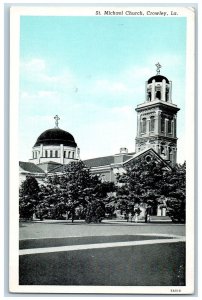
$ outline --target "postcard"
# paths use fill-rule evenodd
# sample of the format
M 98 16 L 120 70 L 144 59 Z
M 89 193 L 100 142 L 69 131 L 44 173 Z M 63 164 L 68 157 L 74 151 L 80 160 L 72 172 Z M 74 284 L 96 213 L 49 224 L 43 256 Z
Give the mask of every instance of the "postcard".
M 116 294 L 194 294 L 194 146 L 195 68 L 195 9 L 187 6 L 164 6 L 116 4 L 76 5 L 12 6 L 10 10 L 10 205 L 9 260 L 9 287 L 11 293 Z

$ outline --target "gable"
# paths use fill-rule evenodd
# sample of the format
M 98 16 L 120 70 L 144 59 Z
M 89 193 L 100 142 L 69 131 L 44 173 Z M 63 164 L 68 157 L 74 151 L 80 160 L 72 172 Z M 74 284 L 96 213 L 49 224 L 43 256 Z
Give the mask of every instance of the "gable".
M 150 149 L 145 149 L 142 151 L 135 154 L 132 158 L 128 160 L 123 163 L 123 166 L 127 166 L 125 165 L 132 163 L 130 162 L 135 162 L 135 161 L 143 158 L 144 159 L 150 161 L 148 160 L 152 159 L 159 162 L 159 163 L 163 163 L 163 164 L 167 169 L 171 169 L 171 167 L 168 162 L 161 158 L 161 157 L 157 152 L 152 149 L 154 148 L 148 148 Z

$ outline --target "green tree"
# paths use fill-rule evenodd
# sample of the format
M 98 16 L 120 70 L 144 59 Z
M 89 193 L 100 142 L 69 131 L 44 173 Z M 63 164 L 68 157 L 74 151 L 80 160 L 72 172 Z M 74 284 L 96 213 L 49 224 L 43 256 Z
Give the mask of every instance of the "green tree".
M 39 202 L 40 198 L 40 189 L 37 181 L 34 177 L 30 176 L 25 179 L 20 186 L 19 193 L 19 210 L 20 218 L 23 218 L 28 219 L 32 218 L 33 214 L 36 210 L 36 208 Z

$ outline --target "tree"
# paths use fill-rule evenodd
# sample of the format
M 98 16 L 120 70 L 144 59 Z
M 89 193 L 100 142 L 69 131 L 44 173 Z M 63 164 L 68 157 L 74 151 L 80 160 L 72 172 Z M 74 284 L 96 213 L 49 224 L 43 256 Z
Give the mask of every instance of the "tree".
M 19 210 L 20 218 L 23 218 L 28 219 L 32 218 L 34 212 L 35 212 L 37 204 L 39 203 L 40 195 L 40 189 L 37 181 L 34 177 L 30 176 L 28 177 L 27 177 L 25 181 L 21 184 L 19 192 Z
M 45 185 L 45 184 L 40 186 L 40 191 L 41 189 L 40 196 L 40 201 L 36 208 L 36 216 L 41 219 L 41 220 L 45 218 L 56 219 L 62 219 L 64 218 L 63 214 L 65 211 L 65 203 L 64 198 L 60 189 L 59 182 L 60 181 L 56 182 L 57 178 L 57 175 L 55 179 L 54 177 L 54 184 L 53 184 L 49 182 Z
M 151 210 L 156 211 L 156 210 L 161 193 L 160 193 L 162 181 L 165 171 L 165 165 L 159 162 L 152 160 L 148 162 L 144 158 L 140 158 L 126 167 L 126 172 L 123 174 L 118 176 L 117 178 L 119 186 L 117 196 L 118 196 L 120 209 L 126 212 L 126 214 L 130 213 L 134 214 L 134 206 L 135 206 L 143 202 L 146 206 L 151 208 Z
M 48 201 L 49 205 L 53 206 L 55 212 L 59 213 L 60 219 L 65 212 L 69 217 L 70 215 L 73 223 L 75 217 L 84 217 L 87 210 L 87 206 L 90 207 L 90 204 L 97 200 L 97 201 L 105 198 L 107 194 L 114 188 L 114 183 L 102 182 L 98 175 L 93 175 L 81 160 L 77 162 L 72 162 L 64 167 L 64 173 L 60 176 L 54 176 L 48 179 L 48 186 L 49 190 L 45 189 L 44 198 Z M 96 206 L 93 203 L 93 208 Z M 98 215 L 96 212 L 96 216 Z
M 126 173 L 118 176 L 117 178 L 119 186 L 117 194 L 120 209 L 128 214 L 130 212 L 134 214 L 134 207 L 142 202 L 146 207 L 147 214 L 155 213 L 159 204 L 166 205 L 167 209 L 167 213 L 171 218 L 173 222 L 185 222 L 185 211 L 186 189 L 186 164 L 180 165 L 177 164 L 174 168 L 165 167 L 163 163 L 152 160 L 148 162 L 143 158 L 142 158 L 126 167 Z
M 86 215 L 85 220 L 87 223 L 95 222 L 93 223 L 100 223 L 105 216 L 105 206 L 103 201 L 95 199 L 96 200 L 92 200 L 92 202 L 88 203 L 86 211 Z
M 186 219 L 186 163 L 182 164 L 176 164 L 176 165 L 170 172 L 166 172 L 165 176 L 164 185 L 162 185 L 162 194 L 166 197 L 167 213 L 171 218 L 173 222 L 185 223 Z

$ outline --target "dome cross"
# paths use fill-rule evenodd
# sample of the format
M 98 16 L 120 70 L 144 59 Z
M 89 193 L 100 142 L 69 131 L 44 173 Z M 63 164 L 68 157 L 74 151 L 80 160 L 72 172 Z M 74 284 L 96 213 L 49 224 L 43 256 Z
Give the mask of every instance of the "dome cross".
M 60 119 L 57 114 L 54 118 L 55 120 L 55 128 L 60 128 L 58 126 L 59 122 L 58 122 Z
M 162 68 L 162 67 L 159 62 L 155 65 L 157 68 L 156 72 L 157 70 L 157 75 L 161 74 L 160 73 L 160 68 Z

